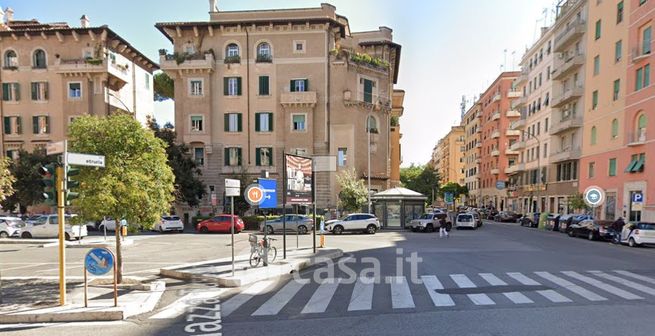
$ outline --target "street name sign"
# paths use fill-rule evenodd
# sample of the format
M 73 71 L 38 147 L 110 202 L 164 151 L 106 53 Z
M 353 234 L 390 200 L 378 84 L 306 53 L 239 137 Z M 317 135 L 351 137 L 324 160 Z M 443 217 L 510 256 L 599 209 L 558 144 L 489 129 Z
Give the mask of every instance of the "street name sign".
M 65 149 L 65 143 L 64 141 L 60 141 L 58 142 L 48 143 L 46 146 L 46 154 L 49 155 L 61 154 L 64 153 Z
M 236 179 L 225 179 L 225 196 L 228 197 L 236 197 L 240 196 L 240 180 Z
M 66 163 L 70 165 L 76 165 L 96 167 L 105 167 L 105 156 L 101 155 L 96 155 L 76 153 L 67 153 L 66 158 Z

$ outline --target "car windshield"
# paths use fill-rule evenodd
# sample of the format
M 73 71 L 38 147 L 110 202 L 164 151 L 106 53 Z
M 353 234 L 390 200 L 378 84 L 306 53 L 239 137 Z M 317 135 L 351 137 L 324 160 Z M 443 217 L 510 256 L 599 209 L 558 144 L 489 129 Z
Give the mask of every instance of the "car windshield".
M 431 214 L 424 214 L 420 216 L 419 219 L 432 219 L 433 217 L 433 215 Z

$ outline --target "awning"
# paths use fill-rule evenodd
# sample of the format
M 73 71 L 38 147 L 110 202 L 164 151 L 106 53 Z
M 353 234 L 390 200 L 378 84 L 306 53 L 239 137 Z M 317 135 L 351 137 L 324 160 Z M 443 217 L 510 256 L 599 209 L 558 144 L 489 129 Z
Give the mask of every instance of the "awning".
M 632 173 L 639 160 L 638 158 L 633 158 L 632 160 L 625 170 L 626 173 Z
M 645 164 L 645 155 L 641 155 L 639 159 L 635 165 L 632 170 L 632 172 L 642 172 Z

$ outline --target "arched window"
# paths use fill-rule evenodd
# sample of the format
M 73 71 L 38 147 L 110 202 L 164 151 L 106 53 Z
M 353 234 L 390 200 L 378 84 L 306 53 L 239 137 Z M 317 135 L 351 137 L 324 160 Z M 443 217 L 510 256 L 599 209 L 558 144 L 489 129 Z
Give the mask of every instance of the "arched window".
M 595 126 L 593 126 L 591 130 L 591 145 L 595 145 L 597 141 L 597 130 Z
M 16 52 L 13 50 L 7 50 L 4 56 L 4 60 L 3 65 L 6 68 L 17 67 L 18 65 L 18 60 Z
M 266 42 L 261 42 L 257 47 L 257 55 L 260 56 L 266 56 L 270 57 L 271 55 L 271 49 L 270 44 Z
M 378 132 L 377 120 L 373 116 L 369 116 L 367 122 L 367 130 L 374 134 L 377 134 Z
M 647 122 L 648 124 L 647 116 L 643 113 L 638 117 L 637 122 L 637 134 L 638 138 L 640 141 L 644 141 L 646 137 L 646 132 Z
M 228 45 L 226 49 L 226 57 L 235 57 L 239 56 L 239 48 L 237 44 L 233 43 L 232 43 Z
M 611 128 L 611 135 L 612 139 L 616 139 L 618 137 L 619 129 L 619 124 L 617 119 L 613 119 L 612 121 Z
M 45 68 L 47 67 L 46 56 L 45 52 L 41 49 L 37 49 L 33 54 L 33 67 L 36 68 Z

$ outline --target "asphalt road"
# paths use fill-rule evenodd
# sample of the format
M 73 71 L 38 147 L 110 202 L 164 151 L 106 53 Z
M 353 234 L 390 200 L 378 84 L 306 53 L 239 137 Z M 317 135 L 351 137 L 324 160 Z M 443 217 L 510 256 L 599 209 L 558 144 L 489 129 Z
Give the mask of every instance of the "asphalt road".
M 0 327 L 7 335 L 208 335 L 214 333 L 225 335 L 245 335 L 257 333 L 269 335 L 516 335 L 649 335 L 655 326 L 652 316 L 655 308 L 655 248 L 632 248 L 568 237 L 563 234 L 520 227 L 514 224 L 488 223 L 477 231 L 454 231 L 450 238 L 439 239 L 438 234 L 404 233 L 379 233 L 374 236 L 354 235 L 327 238 L 332 248 L 344 245 L 347 252 L 338 265 L 327 265 L 306 270 L 295 276 L 277 281 L 257 284 L 235 291 L 225 291 L 206 284 L 169 280 L 167 292 L 155 311 L 124 322 L 9 326 Z

